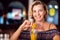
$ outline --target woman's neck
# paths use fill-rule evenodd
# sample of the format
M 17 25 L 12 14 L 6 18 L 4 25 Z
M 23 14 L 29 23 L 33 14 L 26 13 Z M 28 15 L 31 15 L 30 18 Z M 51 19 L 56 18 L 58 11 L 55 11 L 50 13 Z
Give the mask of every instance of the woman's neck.
M 44 23 L 46 21 L 44 19 L 40 21 L 36 21 L 35 23 Z

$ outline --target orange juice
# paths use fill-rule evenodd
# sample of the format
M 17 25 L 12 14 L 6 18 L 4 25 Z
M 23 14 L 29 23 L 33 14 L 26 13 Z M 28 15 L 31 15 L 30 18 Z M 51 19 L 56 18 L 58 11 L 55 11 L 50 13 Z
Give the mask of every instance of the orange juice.
M 31 33 L 30 37 L 31 35 L 31 40 L 36 40 L 36 34 L 35 30 L 36 24 L 33 24 L 32 27 Z

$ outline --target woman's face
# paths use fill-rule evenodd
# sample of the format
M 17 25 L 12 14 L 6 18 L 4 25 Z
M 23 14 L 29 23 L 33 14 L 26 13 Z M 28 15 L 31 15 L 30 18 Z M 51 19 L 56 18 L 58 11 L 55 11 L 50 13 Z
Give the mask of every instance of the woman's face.
M 38 5 L 34 5 L 33 8 L 33 16 L 36 22 L 37 20 L 38 22 L 43 20 L 44 18 L 45 13 L 46 13 L 43 7 L 43 5 L 39 4 Z

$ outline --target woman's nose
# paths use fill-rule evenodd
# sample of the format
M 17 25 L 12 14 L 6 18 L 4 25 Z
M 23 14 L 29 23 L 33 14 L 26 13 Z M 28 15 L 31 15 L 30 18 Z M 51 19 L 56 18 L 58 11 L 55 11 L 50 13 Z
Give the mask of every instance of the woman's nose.
M 38 11 L 37 13 L 38 17 L 40 14 Z

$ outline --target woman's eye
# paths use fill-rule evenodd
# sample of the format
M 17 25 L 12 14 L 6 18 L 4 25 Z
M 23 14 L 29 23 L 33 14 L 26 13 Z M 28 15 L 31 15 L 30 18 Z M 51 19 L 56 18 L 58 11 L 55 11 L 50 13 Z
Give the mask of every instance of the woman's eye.
M 33 11 L 34 14 L 36 11 Z

